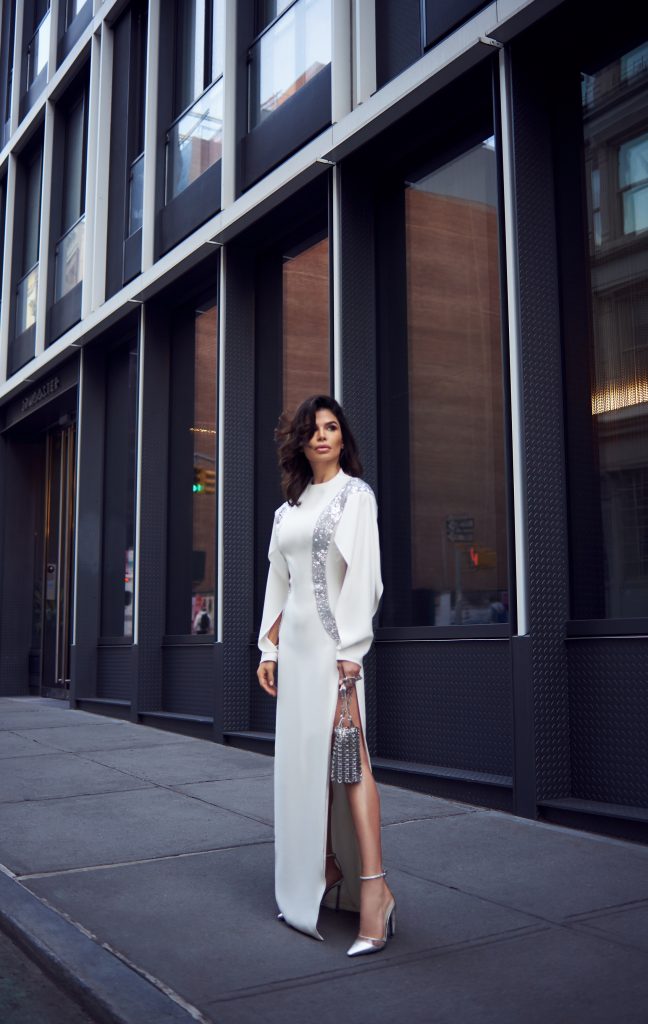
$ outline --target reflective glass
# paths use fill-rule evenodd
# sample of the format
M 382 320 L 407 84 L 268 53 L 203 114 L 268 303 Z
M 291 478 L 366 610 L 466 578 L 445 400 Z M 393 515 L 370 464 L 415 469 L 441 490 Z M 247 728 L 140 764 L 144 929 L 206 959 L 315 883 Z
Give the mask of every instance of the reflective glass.
M 293 95 L 331 61 L 331 0 L 300 0 L 284 13 L 260 38 L 251 49 L 249 59 L 249 128 L 252 129 Z
M 104 467 L 101 634 L 105 637 L 133 637 L 135 510 L 136 486 L 138 367 L 137 341 L 134 339 L 109 352 L 106 363 L 106 422 Z
M 80 217 L 85 207 L 85 97 L 83 94 L 67 112 L 65 128 L 65 166 L 63 182 L 63 211 L 62 226 L 65 231 Z
M 56 246 L 55 255 L 55 302 L 60 299 L 83 280 L 85 237 L 85 214 L 61 239 Z
M 75 18 L 90 0 L 67 0 L 66 15 L 66 28 L 70 25 Z
M 144 166 L 144 154 L 141 154 L 131 165 L 129 180 L 129 209 L 128 232 L 129 237 L 142 227 L 143 215 Z
M 32 158 L 25 170 L 25 211 L 22 268 L 24 274 L 39 260 L 40 218 L 42 166 L 42 153 L 39 149 Z
M 36 323 L 38 288 L 38 264 L 18 283 L 16 302 L 16 336 L 20 334 Z
M 178 115 L 203 93 L 206 87 L 217 79 L 223 71 L 225 0 L 180 0 L 176 4 L 176 57 L 174 91 L 174 113 Z
M 28 65 L 27 70 L 28 86 L 30 86 L 47 65 L 49 56 L 50 26 L 50 13 L 49 10 L 40 23 L 30 41 L 28 47 Z
M 167 589 L 167 633 L 174 635 L 212 635 L 215 630 L 216 604 L 217 424 L 217 394 L 218 368 L 217 364 L 218 308 L 212 297 L 196 308 L 180 312 L 174 323 L 172 340 L 170 406 Z
M 222 157 L 222 126 L 223 108 L 222 79 L 212 85 L 190 109 L 184 113 L 167 133 L 166 152 L 166 201 L 169 202 Z
M 603 551 L 597 545 L 591 556 L 600 567 L 600 617 L 629 618 L 648 615 L 648 269 L 648 43 L 643 44 L 586 77 L 590 83 L 583 105 L 584 157 L 588 190 L 589 240 L 589 280 L 591 288 L 590 341 L 594 496 Z M 587 566 L 576 566 L 576 572 L 589 579 Z
M 407 371 L 409 398 L 409 553 L 409 570 L 404 572 L 400 585 L 407 585 L 399 612 L 400 624 L 448 626 L 504 622 L 508 620 L 508 599 L 503 398 L 498 240 L 497 169 L 493 138 L 489 138 L 427 175 L 407 182 L 405 201 L 407 292 Z
M 318 393 L 330 394 L 329 359 L 329 250 L 328 237 L 284 259 L 283 270 L 283 409 L 291 414 L 307 396 Z
M 216 305 L 196 312 L 195 324 L 194 373 L 194 413 L 192 426 L 194 479 L 192 493 L 192 557 L 191 634 L 213 634 L 215 629 L 215 598 L 216 576 L 215 558 L 216 544 L 216 457 L 217 453 L 216 392 L 217 383 L 216 364 L 218 321 Z

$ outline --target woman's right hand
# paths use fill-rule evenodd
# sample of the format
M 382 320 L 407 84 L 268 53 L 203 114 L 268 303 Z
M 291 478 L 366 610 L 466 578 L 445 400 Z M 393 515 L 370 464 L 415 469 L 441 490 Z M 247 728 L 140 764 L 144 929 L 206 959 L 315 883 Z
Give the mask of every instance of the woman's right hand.
M 267 693 L 276 698 L 277 692 L 275 681 L 275 675 L 276 663 L 273 661 L 262 661 L 257 671 L 257 677 L 260 685 Z

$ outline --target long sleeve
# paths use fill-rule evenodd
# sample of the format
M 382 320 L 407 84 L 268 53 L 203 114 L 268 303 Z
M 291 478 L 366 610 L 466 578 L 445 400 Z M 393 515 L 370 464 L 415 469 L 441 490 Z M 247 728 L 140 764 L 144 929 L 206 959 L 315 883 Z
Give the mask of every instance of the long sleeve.
M 259 634 L 258 646 L 261 653 L 261 661 L 278 661 L 278 647 L 270 640 L 268 633 L 282 612 L 284 608 L 289 588 L 289 574 L 286 562 L 278 546 L 277 535 L 278 523 L 275 515 L 268 555 L 270 564 L 267 581 L 262 619 Z
M 377 610 L 383 588 L 380 565 L 380 556 L 376 501 L 372 491 L 366 490 L 350 495 L 335 534 L 335 543 L 347 565 L 345 576 L 334 612 L 339 636 L 337 659 L 360 663 L 370 647 L 373 639 L 373 618 Z

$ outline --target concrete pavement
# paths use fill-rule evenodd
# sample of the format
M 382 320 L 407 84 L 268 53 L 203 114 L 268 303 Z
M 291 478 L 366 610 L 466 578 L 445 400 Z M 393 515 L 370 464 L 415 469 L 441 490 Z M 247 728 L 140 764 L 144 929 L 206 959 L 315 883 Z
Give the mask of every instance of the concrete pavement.
M 139 1024 L 198 1021 L 221 1024 L 304 1024 L 377 1024 L 405 1019 L 410 1024 L 577 1024 L 645 1024 L 648 1019 L 648 848 L 532 822 L 382 785 L 385 861 L 398 905 L 398 934 L 379 955 L 350 961 L 344 954 L 357 931 L 357 916 L 324 909 L 320 922 L 325 943 L 313 941 L 276 921 L 273 893 L 272 760 L 268 757 L 68 708 L 59 702 L 35 698 L 0 699 L 0 904 L 0 928 L 29 946 L 34 957 L 100 1021 Z

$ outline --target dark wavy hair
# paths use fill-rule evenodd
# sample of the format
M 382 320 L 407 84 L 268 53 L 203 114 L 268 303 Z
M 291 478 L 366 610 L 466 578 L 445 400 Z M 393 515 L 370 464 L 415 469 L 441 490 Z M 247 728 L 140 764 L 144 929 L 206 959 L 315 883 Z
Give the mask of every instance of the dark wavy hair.
M 341 452 L 340 465 L 344 472 L 353 477 L 360 477 L 362 473 L 362 465 L 359 458 L 356 443 L 345 415 L 339 403 L 329 395 L 314 395 L 304 400 L 291 418 L 287 413 L 282 413 L 274 435 L 278 451 L 278 460 L 281 473 L 281 484 L 284 495 L 290 505 L 298 505 L 300 496 L 312 477 L 310 464 L 302 449 L 310 441 L 316 428 L 316 414 L 318 410 L 325 409 L 329 410 L 336 416 L 341 428 L 344 448 Z

